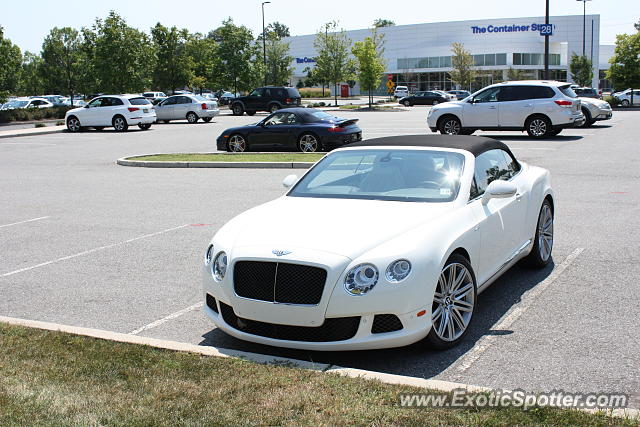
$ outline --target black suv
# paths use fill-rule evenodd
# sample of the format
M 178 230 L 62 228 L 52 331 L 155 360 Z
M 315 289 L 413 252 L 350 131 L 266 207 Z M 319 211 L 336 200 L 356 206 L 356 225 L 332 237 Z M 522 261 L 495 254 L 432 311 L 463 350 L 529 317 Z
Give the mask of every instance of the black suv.
M 257 111 L 267 111 L 271 113 L 283 108 L 298 107 L 301 103 L 301 97 L 297 89 L 290 87 L 282 87 L 268 86 L 255 89 L 249 95 L 238 97 L 232 100 L 230 107 L 234 115 L 241 115 L 245 112 L 249 115 L 253 115 Z

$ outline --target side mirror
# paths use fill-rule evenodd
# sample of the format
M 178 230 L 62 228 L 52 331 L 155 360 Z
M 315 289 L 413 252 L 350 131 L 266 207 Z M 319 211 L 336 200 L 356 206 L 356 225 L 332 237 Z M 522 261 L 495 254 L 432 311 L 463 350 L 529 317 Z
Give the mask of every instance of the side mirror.
M 517 187 L 512 183 L 507 181 L 501 180 L 493 180 L 487 187 L 483 195 L 482 200 L 482 204 L 485 205 L 493 198 L 509 198 L 513 196 L 517 193 Z
M 297 175 L 293 174 L 287 176 L 283 179 L 282 184 L 285 188 L 290 188 L 298 179 Z

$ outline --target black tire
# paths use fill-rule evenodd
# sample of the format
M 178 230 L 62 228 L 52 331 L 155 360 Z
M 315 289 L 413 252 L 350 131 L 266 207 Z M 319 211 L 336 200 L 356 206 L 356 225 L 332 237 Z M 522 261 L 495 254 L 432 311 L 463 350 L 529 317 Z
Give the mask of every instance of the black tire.
M 112 120 L 112 124 L 114 128 L 117 132 L 126 132 L 128 129 L 128 124 L 126 120 L 123 116 L 120 115 L 116 115 Z
M 629 107 L 630 105 L 630 104 L 629 100 L 625 100 L 627 99 L 621 101 L 621 106 L 625 107 Z
M 207 117 L 202 119 L 205 123 L 207 123 L 211 122 L 212 118 L 211 117 Z
M 97 131 L 101 131 L 105 128 L 102 126 L 98 126 L 96 127 L 92 127 Z
M 458 135 L 461 133 L 462 129 L 460 120 L 457 117 L 449 115 L 450 116 L 445 116 L 441 118 L 438 124 L 438 129 L 441 134 L 452 135 Z
M 138 126 L 141 130 L 145 131 L 150 129 L 151 128 L 151 124 L 139 124 Z
M 439 101 L 437 100 L 433 100 L 431 105 L 438 105 L 439 103 Z
M 246 113 L 248 116 L 252 116 L 256 114 L 256 111 L 246 111 Z
M 67 119 L 67 130 L 70 132 L 76 133 L 81 131 L 82 127 L 79 120 L 76 116 L 69 116 Z
M 197 123 L 199 119 L 199 118 L 196 113 L 192 112 L 188 112 L 186 116 L 188 123 L 193 124 Z
M 297 149 L 301 152 L 312 153 L 321 151 L 322 147 L 320 140 L 315 134 L 309 133 L 303 133 L 298 139 L 297 144 Z
M 544 138 L 550 136 L 552 131 L 552 125 L 550 120 L 546 116 L 539 115 L 528 118 L 525 124 L 525 129 L 530 137 L 537 139 Z
M 274 103 L 269 106 L 269 112 L 272 113 L 273 113 L 279 110 L 280 108 L 280 106 L 279 105 Z
M 545 199 L 542 204 L 536 224 L 536 232 L 534 238 L 534 243 L 531 251 L 529 255 L 523 259 L 523 264 L 529 267 L 536 268 L 544 268 L 552 260 L 553 238 L 553 229 L 554 213 L 553 208 L 549 200 Z M 545 224 L 541 224 L 545 212 L 549 213 L 551 216 L 550 230 L 551 236 L 550 246 L 548 248 L 548 254 L 545 259 L 546 252 L 540 250 L 544 244 L 539 236 L 544 232 L 548 233 L 549 229 L 545 230 Z
M 403 105 L 406 107 L 411 107 L 412 105 L 410 101 L 407 100 L 403 102 Z
M 461 270 L 459 266 L 463 266 L 469 274 L 471 280 L 466 286 L 472 284 L 472 289 L 470 288 L 464 295 L 471 293 L 472 303 L 471 311 L 469 313 L 466 327 L 462 333 L 454 339 L 448 340 L 444 339 L 439 335 L 437 330 L 440 325 L 436 320 L 432 320 L 433 325 L 429 333 L 424 339 L 422 343 L 431 349 L 440 350 L 445 350 L 457 345 L 464 339 L 472 324 L 477 303 L 477 285 L 475 275 L 468 259 L 460 254 L 453 253 L 449 258 L 444 266 L 441 274 L 445 274 L 445 271 L 456 273 L 456 267 L 459 274 Z M 439 305 L 436 301 L 436 297 L 434 294 L 434 299 L 431 310 L 429 314 L 434 319 L 434 315 L 437 311 Z M 453 296 L 448 294 L 443 296 L 442 300 L 454 301 Z M 451 317 L 454 319 L 453 310 L 451 310 Z M 436 292 L 440 289 L 437 284 Z M 441 317 L 440 322 L 444 321 Z
M 235 103 L 231 105 L 232 114 L 236 116 L 240 116 L 243 115 L 244 111 L 243 105 L 239 103 Z
M 586 128 L 592 126 L 595 121 L 596 120 L 593 120 L 591 115 L 588 109 L 584 108 L 581 110 L 585 117 L 585 121 L 581 127 Z

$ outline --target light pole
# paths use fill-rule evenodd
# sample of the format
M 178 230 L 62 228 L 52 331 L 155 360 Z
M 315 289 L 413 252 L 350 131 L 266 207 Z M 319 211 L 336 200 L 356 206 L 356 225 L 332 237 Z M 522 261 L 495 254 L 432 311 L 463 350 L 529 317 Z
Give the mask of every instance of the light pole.
M 544 79 L 547 80 L 549 79 L 549 35 L 545 33 L 544 54 Z M 545 25 L 549 25 L 549 0 L 546 0 L 545 17 Z
M 264 1 L 266 2 L 262 2 L 262 26 L 263 32 L 262 30 L 263 40 L 263 51 L 264 73 L 264 84 L 266 87 L 267 83 L 267 70 L 266 49 L 265 27 L 264 10 L 264 6 L 265 4 L 269 4 L 272 2 L 268 1 Z
M 583 46 L 582 57 L 586 56 L 586 2 L 591 0 L 576 0 L 583 2 Z

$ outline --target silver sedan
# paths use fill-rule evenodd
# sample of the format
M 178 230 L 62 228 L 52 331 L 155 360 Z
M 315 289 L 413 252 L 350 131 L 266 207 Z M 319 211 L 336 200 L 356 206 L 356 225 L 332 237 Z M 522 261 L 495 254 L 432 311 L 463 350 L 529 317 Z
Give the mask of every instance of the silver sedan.
M 219 114 L 218 102 L 210 100 L 198 95 L 182 94 L 168 97 L 164 100 L 154 107 L 157 115 L 157 121 L 162 121 L 167 124 L 172 120 L 182 120 L 186 119 L 189 123 L 196 123 L 200 119 L 206 122 L 210 122 L 213 118 Z

